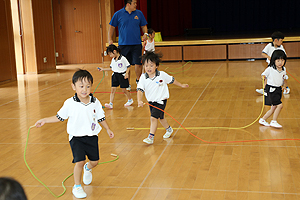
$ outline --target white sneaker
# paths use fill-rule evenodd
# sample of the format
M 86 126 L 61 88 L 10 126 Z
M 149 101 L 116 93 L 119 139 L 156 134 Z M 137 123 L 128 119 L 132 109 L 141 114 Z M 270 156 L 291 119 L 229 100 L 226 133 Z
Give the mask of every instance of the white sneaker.
M 155 139 L 151 139 L 148 137 L 146 138 L 142 141 L 148 144 L 153 144 L 154 140 Z
M 259 123 L 262 125 L 270 127 L 269 126 L 271 125 L 262 118 L 260 118 Z
M 92 169 L 88 170 L 86 170 L 86 165 L 89 163 L 86 163 L 83 168 L 84 173 L 83 174 L 83 182 L 85 185 L 89 185 L 92 181 Z
M 133 102 L 132 98 L 131 100 L 129 100 L 123 105 L 126 107 L 130 106 L 130 104 L 131 106 Z
M 267 96 L 267 93 L 263 91 L 265 90 L 263 89 L 256 89 L 256 93 L 257 92 L 261 94 L 265 94 L 263 95 Z
M 166 139 L 170 137 L 173 132 L 173 130 L 171 127 L 171 131 L 166 131 L 166 132 L 163 136 L 164 139 Z
M 126 88 L 126 90 L 131 91 L 131 85 L 128 86 L 130 87 Z
M 278 128 L 282 128 L 282 127 L 277 121 L 273 120 L 272 120 L 270 124 L 271 127 Z
M 82 187 L 81 186 L 76 188 L 74 186 L 72 190 L 73 195 L 77 198 L 86 198 L 87 196 L 87 195 L 84 191 Z
M 290 88 L 288 87 L 287 86 L 285 90 L 284 88 L 283 94 L 285 94 L 285 95 L 290 93 Z
M 106 102 L 105 107 L 111 109 L 113 108 L 113 105 L 109 104 L 108 105 Z

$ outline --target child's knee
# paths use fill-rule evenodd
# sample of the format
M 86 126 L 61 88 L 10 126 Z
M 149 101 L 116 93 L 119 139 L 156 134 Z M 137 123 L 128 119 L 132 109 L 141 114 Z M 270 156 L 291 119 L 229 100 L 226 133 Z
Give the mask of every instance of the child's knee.
M 93 167 L 97 166 L 98 165 L 98 161 L 90 161 L 90 163 L 92 166 Z

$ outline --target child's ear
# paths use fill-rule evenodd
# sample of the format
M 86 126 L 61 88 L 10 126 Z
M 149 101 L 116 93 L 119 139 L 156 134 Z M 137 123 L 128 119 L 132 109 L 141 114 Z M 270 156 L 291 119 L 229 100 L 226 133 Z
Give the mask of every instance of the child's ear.
M 76 91 L 75 85 L 72 83 L 71 82 L 71 86 L 74 91 Z

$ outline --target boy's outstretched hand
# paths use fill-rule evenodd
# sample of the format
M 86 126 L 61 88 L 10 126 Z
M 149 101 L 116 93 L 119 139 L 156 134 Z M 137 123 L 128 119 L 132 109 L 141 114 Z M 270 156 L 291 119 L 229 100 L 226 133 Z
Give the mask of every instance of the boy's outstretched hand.
M 114 134 L 110 129 L 108 130 L 107 131 L 107 132 L 110 138 L 114 138 Z
M 188 88 L 190 86 L 187 84 L 182 84 L 182 86 L 180 87 L 184 88 Z

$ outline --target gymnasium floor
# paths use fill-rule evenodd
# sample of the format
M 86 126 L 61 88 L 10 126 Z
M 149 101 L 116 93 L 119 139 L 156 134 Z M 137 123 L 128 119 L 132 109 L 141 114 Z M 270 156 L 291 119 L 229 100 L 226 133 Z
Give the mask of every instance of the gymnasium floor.
M 164 63 L 158 68 L 174 75 L 180 83 L 188 83 L 190 87 L 185 90 L 174 85 L 169 85 L 170 97 L 167 104 L 166 111 L 185 127 L 192 127 L 190 131 L 195 137 L 183 129 L 175 129 L 170 139 L 163 139 L 164 130 L 157 129 L 154 145 L 146 145 L 141 141 L 148 135 L 150 122 L 148 106 L 137 108 L 136 93 L 132 92 L 134 103 L 130 108 L 122 107 L 127 98 L 122 94 L 116 94 L 113 110 L 105 109 L 107 121 L 116 136 L 111 140 L 103 129 L 99 137 L 101 162 L 115 160 L 111 153 L 118 155 L 119 159 L 113 162 L 102 164 L 93 169 L 93 183 L 84 187 L 89 199 L 160 200 L 168 199 L 227 200 L 231 199 L 266 200 L 272 199 L 293 200 L 300 199 L 300 140 L 248 142 L 252 140 L 273 139 L 300 139 L 300 116 L 299 93 L 300 83 L 289 76 L 288 84 L 291 89 L 291 94 L 282 96 L 283 108 L 279 116 L 278 122 L 283 125 L 283 129 L 259 126 L 258 122 L 253 123 L 260 115 L 263 107 L 262 96 L 254 91 L 262 86 L 260 75 L 267 65 L 263 59 L 255 61 L 228 61 L 194 62 L 181 67 L 184 63 Z M 28 129 L 40 118 L 55 115 L 66 99 L 74 95 L 71 85 L 71 78 L 77 67 L 89 70 L 94 77 L 93 92 L 104 75 L 96 70 L 97 65 L 90 65 L 72 65 L 58 66 L 57 70 L 37 75 L 20 75 L 17 82 L 4 83 L 0 85 L 0 124 L 1 128 L 0 149 L 0 158 L 2 162 L 0 169 L 0 176 L 9 176 L 18 180 L 23 185 L 29 200 L 55 199 L 46 188 L 33 177 L 25 165 L 24 158 Z M 62 181 L 73 172 L 72 156 L 66 131 L 66 122 L 60 122 L 37 128 L 32 128 L 29 135 L 26 156 L 27 162 L 33 172 L 56 195 L 63 193 Z M 110 82 L 110 72 L 108 72 L 94 94 L 104 104 L 109 102 Z M 288 72 L 299 80 L 300 60 L 288 60 L 287 65 Z M 66 193 L 58 199 L 75 199 L 70 191 L 74 182 L 73 176 L 65 181 Z M 168 122 L 174 129 L 181 126 L 167 115 Z M 137 88 L 134 82 L 135 74 L 131 71 L 131 82 L 133 89 Z M 228 127 L 233 128 L 245 126 L 243 129 L 223 129 L 206 127 Z M 221 142 L 226 141 L 229 143 L 206 143 L 211 142 Z M 244 141 L 234 143 L 229 141 Z

